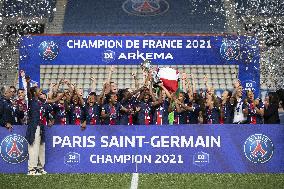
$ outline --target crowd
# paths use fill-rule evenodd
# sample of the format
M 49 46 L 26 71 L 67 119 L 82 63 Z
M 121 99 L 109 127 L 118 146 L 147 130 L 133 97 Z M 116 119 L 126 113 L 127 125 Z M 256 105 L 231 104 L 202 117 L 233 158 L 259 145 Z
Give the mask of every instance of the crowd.
M 21 76 L 23 83 L 23 88 L 17 89 L 13 86 L 2 88 L 2 94 L 0 98 L 0 122 L 1 126 L 11 129 L 13 125 L 25 125 L 30 122 L 34 122 L 39 125 L 78 125 L 85 129 L 87 125 L 142 125 L 195 124 L 263 124 L 280 123 L 278 112 L 278 106 L 284 102 L 279 100 L 277 93 L 271 93 L 266 97 L 264 101 L 255 97 L 253 91 L 244 91 L 239 81 L 234 83 L 234 91 L 225 90 L 220 98 L 215 95 L 213 87 L 208 85 L 208 80 L 206 76 L 204 78 L 206 89 L 197 91 L 195 86 L 194 77 L 191 75 L 189 79 L 186 74 L 182 74 L 180 90 L 173 92 L 169 91 L 161 82 L 154 85 L 152 81 L 151 74 L 145 74 L 144 81 L 140 88 L 135 73 L 133 77 L 136 89 L 118 89 L 116 83 L 110 81 L 113 68 L 111 68 L 108 80 L 104 84 L 101 94 L 96 94 L 96 82 L 94 78 L 91 78 L 92 84 L 90 92 L 88 96 L 84 98 L 82 89 L 78 88 L 75 84 L 71 84 L 67 79 L 62 79 L 57 83 L 50 84 L 50 88 L 46 94 L 37 86 L 33 86 L 30 77 L 26 77 L 24 71 L 21 71 Z M 31 106 L 37 102 L 36 110 L 31 111 Z M 60 89 L 64 84 L 66 89 Z

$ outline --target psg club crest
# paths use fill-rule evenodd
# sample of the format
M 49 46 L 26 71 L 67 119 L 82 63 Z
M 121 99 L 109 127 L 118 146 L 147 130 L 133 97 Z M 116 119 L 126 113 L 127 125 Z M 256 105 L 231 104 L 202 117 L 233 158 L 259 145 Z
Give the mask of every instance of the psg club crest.
M 53 41 L 43 41 L 39 46 L 39 55 L 45 60 L 53 60 L 57 57 L 59 50 L 58 45 Z
M 253 134 L 255 135 L 251 135 L 245 142 L 244 147 L 244 152 L 247 159 L 254 163 L 264 163 L 269 161 L 273 155 L 274 147 L 272 142 L 270 138 L 269 139 L 266 135 L 260 134 Z
M 26 160 L 28 156 L 28 143 L 26 139 L 22 136 L 21 135 L 13 134 L 14 135 L 9 135 L 2 140 L 0 148 L 0 153 L 4 161 L 5 161 L 12 164 L 17 164 L 22 162 Z
M 240 48 L 238 43 L 236 42 L 238 41 L 230 40 L 226 40 L 228 39 L 224 40 L 220 48 L 220 53 L 223 58 L 227 60 L 237 60 L 240 54 Z
M 168 11 L 169 7 L 169 5 L 167 1 L 165 0 L 128 0 L 124 2 L 122 6 L 123 10 L 127 13 L 138 16 L 155 16 L 160 15 Z

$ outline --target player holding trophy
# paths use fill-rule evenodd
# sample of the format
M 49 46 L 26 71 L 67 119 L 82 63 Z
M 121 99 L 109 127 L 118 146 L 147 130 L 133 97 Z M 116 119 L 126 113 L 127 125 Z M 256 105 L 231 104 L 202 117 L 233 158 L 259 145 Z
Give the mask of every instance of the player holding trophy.
M 162 82 L 166 89 L 167 89 L 171 92 L 176 92 L 176 91 L 178 88 L 179 76 L 179 72 L 176 70 L 172 68 L 168 67 L 158 67 L 158 65 L 155 69 L 152 64 L 151 66 L 151 61 L 145 59 L 143 63 L 141 63 L 141 67 L 143 71 L 152 75 L 152 80 L 155 88 L 156 87 L 157 87 L 159 83 L 161 83 Z

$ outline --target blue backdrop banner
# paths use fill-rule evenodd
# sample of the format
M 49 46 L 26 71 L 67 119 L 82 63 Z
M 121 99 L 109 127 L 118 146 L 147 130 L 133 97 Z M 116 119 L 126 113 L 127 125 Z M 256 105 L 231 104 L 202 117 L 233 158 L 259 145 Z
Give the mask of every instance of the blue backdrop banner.
M 34 81 L 40 82 L 40 65 L 135 65 L 140 65 L 144 59 L 152 60 L 153 64 L 164 65 L 238 65 L 239 72 L 238 77 L 241 81 L 244 88 L 254 90 L 256 96 L 258 96 L 260 83 L 259 54 L 258 42 L 255 38 L 240 36 L 216 36 L 206 35 L 184 36 L 101 36 L 59 35 L 57 36 L 34 36 L 24 37 L 21 42 L 20 51 L 20 69 L 23 69 Z
M 178 126 L 89 126 L 82 132 L 78 126 L 54 126 L 50 128 L 46 128 L 46 170 L 50 173 L 132 173 L 136 172 L 141 173 L 284 173 L 284 125 L 180 125 Z M 24 138 L 26 129 L 26 126 L 15 126 L 13 131 L 10 132 L 4 128 L 0 128 L 1 155 L 0 162 L 0 173 L 23 173 L 27 172 L 27 165 L 28 157 L 27 148 L 28 144 Z

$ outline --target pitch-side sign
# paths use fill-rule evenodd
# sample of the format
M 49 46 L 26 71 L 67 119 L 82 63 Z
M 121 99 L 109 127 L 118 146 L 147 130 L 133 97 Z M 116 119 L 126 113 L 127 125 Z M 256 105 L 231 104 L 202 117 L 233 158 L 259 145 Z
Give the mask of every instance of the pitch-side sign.
M 54 126 L 50 128 L 46 128 L 46 170 L 50 173 L 131 173 L 135 172 L 142 173 L 284 173 L 284 125 L 180 125 L 178 126 L 89 126 L 82 132 L 78 126 Z M 0 128 L 0 173 L 23 173 L 27 172 L 28 151 L 27 146 L 28 144 L 24 137 L 26 129 L 26 126 L 15 126 L 13 132 L 10 132 L 4 128 Z

